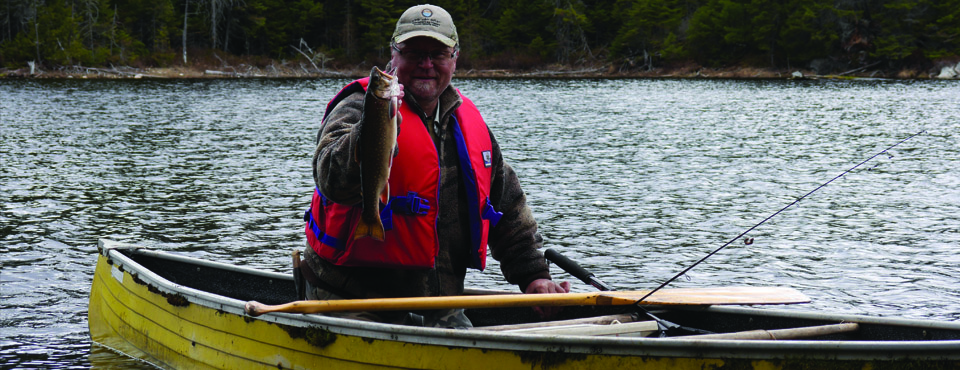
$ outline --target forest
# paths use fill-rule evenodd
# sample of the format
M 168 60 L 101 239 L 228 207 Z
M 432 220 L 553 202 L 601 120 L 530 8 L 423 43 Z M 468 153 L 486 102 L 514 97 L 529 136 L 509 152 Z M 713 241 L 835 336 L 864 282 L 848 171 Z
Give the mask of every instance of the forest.
M 525 70 L 550 67 L 604 66 L 618 70 L 645 70 L 686 63 L 708 67 L 807 68 L 822 74 L 862 67 L 930 69 L 941 63 L 960 61 L 960 0 L 532 0 L 528 1 L 434 0 L 454 16 L 463 48 L 458 68 Z M 5 0 L 0 7 L 0 68 L 23 68 L 29 62 L 48 68 L 59 66 L 116 66 L 151 67 L 196 66 L 244 63 L 261 68 L 277 63 L 296 63 L 317 70 L 354 69 L 384 64 L 389 57 L 389 39 L 401 12 L 418 1 L 368 0 Z

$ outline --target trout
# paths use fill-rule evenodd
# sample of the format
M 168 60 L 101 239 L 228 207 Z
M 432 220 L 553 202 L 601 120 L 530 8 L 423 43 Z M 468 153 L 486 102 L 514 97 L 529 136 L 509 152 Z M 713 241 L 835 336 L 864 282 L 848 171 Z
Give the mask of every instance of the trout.
M 361 169 L 361 181 L 362 213 L 358 224 L 354 231 L 353 238 L 358 239 L 369 236 L 378 241 L 384 241 L 385 233 L 380 216 L 380 202 L 387 203 L 389 199 L 389 189 L 388 180 L 398 133 L 398 114 L 400 91 L 398 79 L 394 76 L 384 72 L 375 66 L 371 71 L 369 83 L 363 103 L 362 122 L 359 143 L 355 157 Z

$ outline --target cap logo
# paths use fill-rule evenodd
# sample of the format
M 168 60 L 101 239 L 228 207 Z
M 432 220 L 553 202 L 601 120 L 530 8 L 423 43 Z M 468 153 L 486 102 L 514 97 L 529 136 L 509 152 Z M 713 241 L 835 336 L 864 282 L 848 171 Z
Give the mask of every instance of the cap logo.
M 428 26 L 437 28 L 441 26 L 441 21 L 437 19 L 422 18 L 418 18 L 411 21 L 412 25 L 423 26 Z
M 430 9 L 424 9 L 421 11 L 421 15 L 424 17 L 431 17 L 433 13 Z

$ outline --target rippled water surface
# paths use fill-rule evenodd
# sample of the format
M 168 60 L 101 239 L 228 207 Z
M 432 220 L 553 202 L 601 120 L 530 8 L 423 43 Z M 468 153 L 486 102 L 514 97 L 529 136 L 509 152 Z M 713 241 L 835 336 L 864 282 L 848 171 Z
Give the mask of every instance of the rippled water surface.
M 879 156 L 799 202 L 748 234 L 754 244 L 734 243 L 670 285 L 676 287 L 739 285 L 796 287 L 814 299 L 800 308 L 849 313 L 960 321 L 960 84 L 952 81 L 476 80 L 454 81 L 478 105 L 497 136 L 506 158 L 519 173 L 548 246 L 562 251 L 619 289 L 650 289 L 845 170 L 919 131 L 926 132 Z M 111 238 L 196 257 L 281 272 L 288 271 L 289 250 L 302 245 L 302 215 L 312 191 L 310 159 L 322 108 L 346 80 L 83 81 L 0 81 L 0 260 L 0 368 L 124 368 L 145 366 L 89 344 L 86 313 L 98 238 Z M 476 287 L 507 288 L 494 261 L 485 272 L 471 272 L 467 278 Z M 555 268 L 555 276 L 572 279 Z M 577 282 L 576 291 L 590 290 Z

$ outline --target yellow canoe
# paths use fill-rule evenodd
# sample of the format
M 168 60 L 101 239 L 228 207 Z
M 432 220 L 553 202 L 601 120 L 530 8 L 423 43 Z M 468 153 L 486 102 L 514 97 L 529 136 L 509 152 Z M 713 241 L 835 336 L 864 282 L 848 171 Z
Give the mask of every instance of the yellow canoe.
M 466 330 L 424 328 L 355 321 L 312 314 L 268 313 L 254 318 L 244 313 L 244 304 L 253 300 L 276 306 L 294 300 L 292 276 L 201 260 L 101 239 L 100 251 L 90 295 L 89 324 L 93 342 L 166 369 L 349 369 L 372 368 L 455 369 L 694 369 L 719 368 L 768 369 L 858 369 L 875 368 L 960 369 L 960 323 L 895 319 L 784 310 L 692 305 L 667 305 L 647 306 L 662 322 L 712 331 L 718 334 L 666 331 L 654 321 L 638 321 L 635 306 L 572 306 L 564 309 L 564 321 L 531 323 L 529 308 L 480 308 L 467 311 L 477 328 Z

